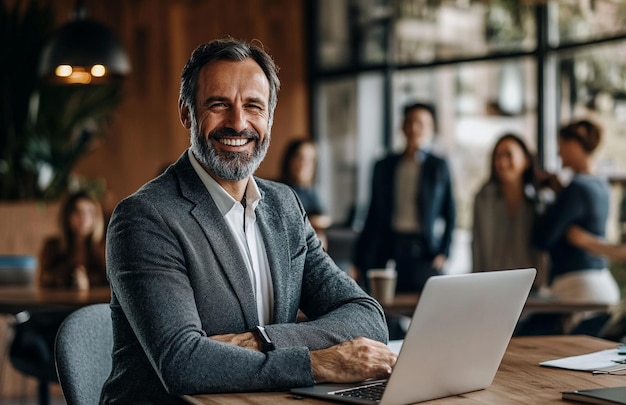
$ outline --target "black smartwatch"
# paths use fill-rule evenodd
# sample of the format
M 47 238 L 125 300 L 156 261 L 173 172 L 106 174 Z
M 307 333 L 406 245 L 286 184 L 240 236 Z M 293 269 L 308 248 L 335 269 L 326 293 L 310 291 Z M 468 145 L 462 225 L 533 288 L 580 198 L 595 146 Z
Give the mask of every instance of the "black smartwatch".
M 265 327 L 261 326 L 256 326 L 253 330 L 258 336 L 260 340 L 261 344 L 261 351 L 265 353 L 271 351 L 275 350 L 275 345 L 274 345 L 266 331 Z

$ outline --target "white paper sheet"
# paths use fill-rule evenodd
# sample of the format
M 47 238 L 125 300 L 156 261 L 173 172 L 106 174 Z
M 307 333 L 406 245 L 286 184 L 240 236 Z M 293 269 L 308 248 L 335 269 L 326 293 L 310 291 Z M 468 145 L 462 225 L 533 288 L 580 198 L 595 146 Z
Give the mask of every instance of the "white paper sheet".
M 403 343 L 403 340 L 391 340 L 388 342 L 388 346 L 391 351 L 397 354 L 399 354 L 401 348 Z
M 626 355 L 619 355 L 617 349 L 609 349 L 587 354 L 562 358 L 541 362 L 539 365 L 573 370 L 590 371 L 616 371 L 626 369 L 626 364 L 620 364 L 615 361 L 626 361 Z

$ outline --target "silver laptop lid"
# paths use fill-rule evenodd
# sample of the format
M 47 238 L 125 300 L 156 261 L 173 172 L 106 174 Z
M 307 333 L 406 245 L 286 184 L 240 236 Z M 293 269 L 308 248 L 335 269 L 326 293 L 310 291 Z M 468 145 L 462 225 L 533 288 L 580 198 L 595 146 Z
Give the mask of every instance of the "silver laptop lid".
M 392 374 L 380 403 L 382 405 L 401 405 L 459 394 L 486 388 L 491 385 L 527 298 L 536 274 L 536 269 L 519 269 L 467 274 L 430 277 L 421 295 Z

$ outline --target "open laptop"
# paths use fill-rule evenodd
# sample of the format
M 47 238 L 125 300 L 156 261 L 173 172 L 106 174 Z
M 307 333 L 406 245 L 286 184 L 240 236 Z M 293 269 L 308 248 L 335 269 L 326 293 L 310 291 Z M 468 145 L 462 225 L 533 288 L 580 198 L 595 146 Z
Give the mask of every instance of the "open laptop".
M 427 281 L 416 308 L 392 373 L 388 380 L 368 381 L 356 384 L 319 384 L 311 387 L 295 388 L 290 391 L 298 395 L 319 397 L 330 400 L 359 404 L 402 405 L 465 393 L 486 388 L 491 385 L 509 342 L 533 283 L 536 273 L 536 269 L 519 269 L 467 274 L 434 276 Z M 373 398 L 376 394 L 362 394 L 358 397 L 353 396 L 355 387 L 359 391 L 382 391 L 382 397 L 378 400 Z

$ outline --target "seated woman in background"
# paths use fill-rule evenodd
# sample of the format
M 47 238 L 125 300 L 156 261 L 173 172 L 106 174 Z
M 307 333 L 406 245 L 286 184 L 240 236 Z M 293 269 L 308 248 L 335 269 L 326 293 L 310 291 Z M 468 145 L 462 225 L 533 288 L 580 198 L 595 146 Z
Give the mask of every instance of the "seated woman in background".
M 39 257 L 39 266 L 38 283 L 41 288 L 61 288 L 87 290 L 91 286 L 108 285 L 105 272 L 104 239 L 104 221 L 100 203 L 86 192 L 78 192 L 69 195 L 61 206 L 59 214 L 60 235 L 46 239 Z M 57 377 L 54 359 L 54 342 L 59 327 L 72 309 L 42 309 L 22 315 L 27 320 L 14 324 L 14 337 L 10 350 L 10 359 L 15 368 L 39 380 L 41 396 L 48 398 L 48 382 L 57 382 Z
M 601 128 L 591 122 L 583 120 L 564 126 L 559 133 L 559 154 L 564 168 L 569 168 L 575 173 L 570 183 L 562 189 L 553 181 L 553 187 L 557 193 L 555 203 L 550 205 L 537 223 L 534 233 L 534 241 L 538 247 L 549 251 L 551 259 L 550 286 L 552 292 L 555 296 L 565 299 L 604 302 L 612 304 L 620 301 L 620 294 L 618 286 L 607 266 L 607 259 L 569 243 L 567 232 L 571 225 L 577 225 L 596 236 L 604 237 L 609 210 L 609 185 L 608 180 L 592 175 L 592 154 L 601 142 Z
M 532 244 L 532 230 L 536 215 L 536 204 L 537 196 L 535 180 L 535 167 L 533 157 L 523 140 L 515 134 L 505 134 L 496 141 L 491 157 L 491 173 L 488 180 L 476 195 L 474 203 L 472 249 L 473 272 L 533 267 L 538 271 L 534 287 L 539 288 L 543 284 L 545 277 L 547 255 Z
M 300 199 L 311 223 L 326 248 L 326 242 L 325 231 L 331 224 L 330 216 L 326 215 L 319 198 L 315 184 L 315 179 L 317 164 L 317 152 L 315 144 L 311 140 L 305 139 L 298 139 L 289 143 L 283 157 L 281 168 L 281 177 L 280 181 L 292 187 Z
M 80 191 L 69 195 L 62 206 L 59 215 L 60 235 L 48 238 L 45 242 L 40 255 L 39 278 L 39 285 L 43 287 L 56 287 L 82 289 L 87 289 L 91 286 L 107 285 L 105 266 L 104 229 L 104 221 L 100 203 L 86 192 Z

